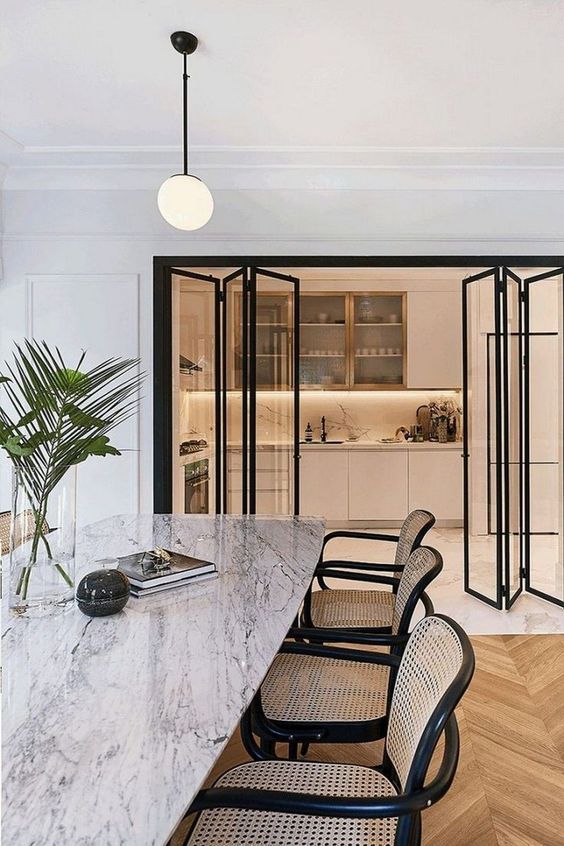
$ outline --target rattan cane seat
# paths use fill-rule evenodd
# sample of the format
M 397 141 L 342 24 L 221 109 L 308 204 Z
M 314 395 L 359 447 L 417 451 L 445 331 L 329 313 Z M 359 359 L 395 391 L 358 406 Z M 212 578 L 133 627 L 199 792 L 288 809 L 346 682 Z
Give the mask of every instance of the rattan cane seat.
M 393 846 L 397 822 L 396 818 L 384 819 L 358 819 L 325 817 L 239 809 L 219 809 L 202 812 L 186 843 L 192 846 L 296 846 L 387 846 Z M 272 790 L 344 797 L 366 798 L 397 795 L 390 781 L 377 771 L 362 766 L 311 762 L 266 761 L 241 765 L 221 776 L 214 786 L 224 788 L 228 787 Z
M 396 596 L 391 590 L 377 590 L 332 589 L 313 591 L 311 598 L 311 617 L 313 625 L 317 627 L 356 628 L 370 628 L 391 627 L 394 607 Z
M 328 723 L 335 722 L 375 720 L 386 715 L 386 709 L 390 666 L 311 655 L 283 653 L 276 657 L 261 689 L 261 702 L 263 711 L 267 719 L 278 721 Z

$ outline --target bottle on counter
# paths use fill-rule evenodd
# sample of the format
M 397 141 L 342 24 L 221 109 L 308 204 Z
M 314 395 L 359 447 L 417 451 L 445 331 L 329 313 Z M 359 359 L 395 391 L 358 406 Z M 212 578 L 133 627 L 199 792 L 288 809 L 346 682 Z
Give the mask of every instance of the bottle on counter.
M 308 422 L 305 431 L 305 442 L 310 444 L 313 440 L 313 430 L 311 426 L 310 422 Z

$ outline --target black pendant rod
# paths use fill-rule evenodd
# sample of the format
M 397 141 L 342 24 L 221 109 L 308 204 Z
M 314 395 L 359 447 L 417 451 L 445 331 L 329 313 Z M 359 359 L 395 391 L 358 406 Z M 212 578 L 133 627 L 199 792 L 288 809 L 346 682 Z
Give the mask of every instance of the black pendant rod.
M 185 31 L 176 31 L 171 36 L 171 42 L 175 50 L 183 55 L 183 157 L 184 175 L 188 175 L 188 102 L 188 84 L 189 76 L 187 72 L 187 56 L 193 53 L 196 49 L 198 45 L 198 39 L 192 34 Z
M 183 136 L 183 151 L 184 175 L 188 175 L 188 81 L 189 77 L 187 73 L 187 55 L 185 52 L 183 55 Z

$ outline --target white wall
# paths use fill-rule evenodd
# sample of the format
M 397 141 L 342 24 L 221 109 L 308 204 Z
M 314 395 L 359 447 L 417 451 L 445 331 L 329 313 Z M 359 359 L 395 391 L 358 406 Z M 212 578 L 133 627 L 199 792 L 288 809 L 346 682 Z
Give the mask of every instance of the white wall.
M 0 284 L 0 361 L 8 355 L 13 340 L 22 339 L 34 324 L 65 346 L 97 342 L 95 353 L 111 355 L 138 350 L 148 376 L 139 423 L 139 465 L 115 458 L 98 478 L 121 492 L 108 500 L 104 483 L 92 486 L 84 507 L 99 516 L 106 511 L 130 510 L 137 500 L 142 511 L 152 509 L 152 260 L 154 255 L 429 255 L 564 254 L 564 190 L 553 190 L 546 174 L 522 169 L 509 176 L 504 168 L 408 169 L 273 167 L 222 168 L 199 171 L 213 190 L 217 208 L 210 225 L 199 233 L 179 234 L 160 220 L 155 201 L 156 188 L 168 171 L 156 166 L 53 166 L 33 161 L 9 169 L 3 191 L 3 278 Z M 28 303 L 31 279 L 50 278 L 59 311 L 51 313 L 47 325 Z M 8 506 L 9 494 L 7 465 L 1 460 L 0 510 Z M 84 312 L 85 296 L 91 297 L 93 285 L 107 304 Z M 106 314 L 115 317 L 114 294 L 121 310 L 119 322 L 106 320 Z M 127 446 L 135 448 L 136 433 L 132 428 Z M 60 296 L 62 284 L 69 296 Z M 131 309 L 123 308 L 131 296 Z

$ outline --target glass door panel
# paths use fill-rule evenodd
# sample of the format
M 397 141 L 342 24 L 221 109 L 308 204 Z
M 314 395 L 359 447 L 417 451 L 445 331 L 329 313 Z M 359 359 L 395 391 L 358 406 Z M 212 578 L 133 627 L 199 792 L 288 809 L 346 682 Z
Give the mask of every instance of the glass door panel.
M 248 514 L 248 332 L 242 329 L 248 324 L 248 268 L 240 268 L 223 279 L 223 317 L 222 322 L 223 344 L 223 456 L 223 509 L 225 513 Z
M 178 269 L 172 271 L 172 399 L 173 513 L 221 513 L 221 459 L 220 352 L 220 299 L 219 280 L 214 277 Z
M 313 293 L 301 295 L 300 346 L 300 385 L 304 388 L 345 388 L 347 384 L 347 335 L 346 316 L 347 294 L 319 294 Z
M 502 292 L 502 363 L 504 404 L 503 411 L 503 451 L 502 455 L 504 496 L 503 528 L 504 534 L 504 585 L 505 605 L 508 609 L 523 590 L 522 534 L 522 384 L 523 339 L 522 334 L 521 299 L 522 281 L 511 271 L 505 267 L 502 272 L 503 285 Z
M 353 294 L 352 298 L 351 363 L 351 384 L 355 387 L 401 387 L 405 385 L 404 373 L 405 351 L 405 295 L 381 294 Z
M 249 337 L 249 513 L 266 514 L 286 514 L 299 513 L 299 481 L 298 477 L 299 447 L 299 281 L 293 277 L 258 268 L 250 268 Z
M 524 336 L 525 354 L 524 389 L 525 424 L 524 447 L 524 493 L 526 584 L 527 590 L 553 602 L 564 605 L 564 270 L 562 268 L 524 280 Z
M 502 430 L 499 424 L 502 414 L 501 392 L 500 273 L 496 268 L 468 278 L 463 282 L 463 352 L 464 456 L 464 576 L 465 590 L 497 608 L 502 608 L 502 563 L 503 559 L 502 538 L 503 519 L 502 500 Z

